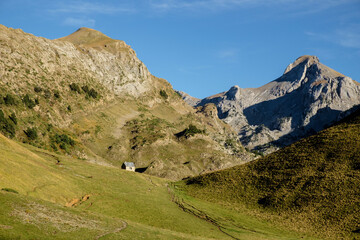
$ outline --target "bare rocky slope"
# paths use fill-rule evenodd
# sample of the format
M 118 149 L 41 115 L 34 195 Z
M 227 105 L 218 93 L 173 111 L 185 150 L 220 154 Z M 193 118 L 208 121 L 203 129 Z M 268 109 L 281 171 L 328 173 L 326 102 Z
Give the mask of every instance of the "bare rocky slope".
M 87 28 L 81 28 L 69 36 L 54 40 L 34 36 L 19 29 L 13 29 L 0 25 L 0 131 L 9 137 L 38 147 L 65 154 L 101 164 L 119 167 L 125 161 L 133 161 L 140 170 L 153 175 L 174 179 L 179 179 L 208 171 L 225 168 L 251 160 L 253 156 L 245 151 L 236 138 L 235 132 L 210 112 L 216 108 L 212 105 L 197 109 L 190 108 L 172 88 L 166 80 L 154 77 L 137 57 L 133 49 L 121 40 L 114 40 L 98 31 Z
M 349 110 L 360 103 L 360 84 L 348 77 L 320 63 L 318 58 L 314 56 L 302 56 L 287 67 L 283 75 L 277 79 L 259 88 L 243 89 L 235 85 L 228 91 L 203 99 L 199 103 L 192 101 L 187 101 L 191 97 L 185 96 L 184 100 L 192 105 L 201 106 L 210 103 L 216 104 L 219 118 L 229 124 L 238 132 L 240 140 L 244 146 L 253 149 L 269 152 L 289 144 L 301 138 L 319 131 L 346 116 Z

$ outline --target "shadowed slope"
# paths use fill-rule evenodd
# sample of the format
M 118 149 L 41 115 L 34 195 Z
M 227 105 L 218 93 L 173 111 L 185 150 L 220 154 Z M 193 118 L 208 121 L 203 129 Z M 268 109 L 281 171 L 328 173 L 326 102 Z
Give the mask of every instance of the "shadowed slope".
M 324 237 L 335 238 L 340 236 L 348 238 L 359 237 L 360 221 L 360 136 L 360 111 L 358 111 L 341 123 L 300 141 L 263 158 L 245 165 L 201 176 L 188 180 L 188 192 L 195 196 L 212 201 L 238 205 L 246 205 L 252 208 L 259 209 L 281 222 L 295 229 L 301 229 L 305 231 L 316 232 Z

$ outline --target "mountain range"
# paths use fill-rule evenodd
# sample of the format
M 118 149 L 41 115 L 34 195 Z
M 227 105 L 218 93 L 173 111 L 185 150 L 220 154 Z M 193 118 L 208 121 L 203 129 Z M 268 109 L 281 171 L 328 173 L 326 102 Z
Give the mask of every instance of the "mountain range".
M 228 91 L 202 99 L 196 99 L 182 92 L 179 92 L 187 103 L 193 106 L 203 106 L 209 103 L 213 103 L 217 106 L 219 118 L 223 120 L 230 125 L 238 132 L 240 141 L 245 147 L 262 151 L 268 153 L 292 143 L 302 138 L 313 134 L 341 119 L 351 112 L 353 107 L 360 104 L 360 83 L 322 64 L 316 56 L 306 56 L 298 58 L 286 68 L 282 76 L 259 88 L 253 88 L 243 89 L 238 86 L 231 87 Z
M 0 25 L 0 239 L 259 239 L 263 240 L 292 239 L 360 239 L 359 203 L 360 185 L 359 162 L 360 84 L 320 63 L 316 56 L 302 56 L 288 66 L 281 77 L 259 88 L 245 89 L 235 86 L 228 91 L 203 99 L 198 99 L 173 89 L 169 82 L 153 75 L 137 57 L 134 50 L 123 41 L 113 39 L 94 29 L 82 28 L 63 38 L 50 40 Z M 124 171 L 121 167 L 124 162 L 134 162 L 137 172 Z

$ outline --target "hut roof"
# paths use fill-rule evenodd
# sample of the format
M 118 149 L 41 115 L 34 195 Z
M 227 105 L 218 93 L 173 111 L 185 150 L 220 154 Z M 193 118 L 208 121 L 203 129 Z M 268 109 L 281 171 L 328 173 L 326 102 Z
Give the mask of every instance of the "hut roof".
M 125 167 L 135 167 L 135 164 L 132 162 L 124 162 Z

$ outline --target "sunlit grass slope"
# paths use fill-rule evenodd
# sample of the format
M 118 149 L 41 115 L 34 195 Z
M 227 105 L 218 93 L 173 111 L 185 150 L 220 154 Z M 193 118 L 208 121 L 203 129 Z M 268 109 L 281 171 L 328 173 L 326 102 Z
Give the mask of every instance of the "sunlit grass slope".
M 360 239 L 360 233 L 360 117 L 360 112 L 358 111 L 341 123 L 274 153 L 248 164 L 196 177 L 187 181 L 187 193 L 198 198 L 239 208 L 246 206 L 254 213 L 272 221 L 300 231 L 315 233 L 320 236 L 332 239 L 344 238 L 351 239 Z
M 56 155 L 28 146 L 23 146 L 1 136 L 0 140 L 1 170 L 1 176 L 0 188 L 15 190 L 18 194 L 2 190 L 0 197 L 2 202 L 1 206 L 0 235 L 4 237 L 17 236 L 49 238 L 67 239 L 68 235 L 80 236 L 85 233 L 83 239 L 89 239 L 89 234 L 94 237 L 122 226 L 122 221 L 126 222 L 128 226 L 117 236 L 128 236 L 124 239 L 130 239 L 139 233 L 144 239 L 196 239 L 221 238 L 222 234 L 215 229 L 211 231 L 211 225 L 180 210 L 170 199 L 168 194 L 165 180 L 134 173 L 124 171 L 117 168 L 105 167 L 83 161 Z M 83 201 L 72 207 L 63 207 L 68 203 L 77 201 L 73 199 L 81 199 L 86 195 L 90 195 L 89 199 Z M 112 229 L 107 226 L 108 221 L 120 224 Z M 91 222 L 93 218 L 100 223 L 96 224 Z M 49 200 L 57 205 L 39 200 Z M 79 224 L 72 220 L 80 218 Z M 56 219 L 63 219 L 57 224 Z
M 246 239 L 300 239 L 299 235 L 283 230 L 265 222 L 257 219 L 225 210 L 219 205 L 213 205 L 188 197 L 178 189 L 172 190 L 171 184 L 166 180 L 144 174 L 128 172 L 115 167 L 108 167 L 56 154 L 8 139 L 0 135 L 0 239 L 233 239 L 233 236 L 246 236 Z M 221 231 L 218 226 L 180 207 L 174 199 L 181 198 L 186 203 L 196 207 L 210 216 L 223 221 Z M 240 225 L 250 229 L 242 235 Z

